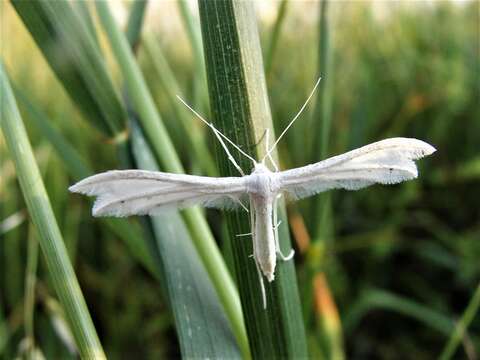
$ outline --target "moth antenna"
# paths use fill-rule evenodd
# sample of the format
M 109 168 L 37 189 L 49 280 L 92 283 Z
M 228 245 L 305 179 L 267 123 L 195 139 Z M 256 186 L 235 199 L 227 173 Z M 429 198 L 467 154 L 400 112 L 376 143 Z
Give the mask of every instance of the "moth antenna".
M 265 139 L 266 155 L 267 155 L 268 154 L 269 146 L 269 130 L 270 129 L 266 128 L 262 137 L 263 137 L 264 135 Z M 266 159 L 266 156 L 264 157 L 261 162 L 263 165 Z
M 266 155 L 262 160 L 262 164 L 264 164 L 264 161 L 266 160 L 267 156 L 277 173 L 280 170 L 274 160 L 269 151 L 269 131 L 268 127 L 265 131 L 265 141 L 266 151 Z
M 285 134 L 287 131 L 293 124 L 298 118 L 304 110 L 309 102 L 313 96 L 322 78 L 320 77 L 319 77 L 312 90 L 305 102 L 298 112 L 286 127 L 274 143 L 270 149 L 264 157 L 264 160 L 268 155 L 269 157 L 271 153 L 275 148 L 281 139 Z
M 228 149 L 222 138 L 226 140 L 230 144 L 243 155 L 253 162 L 255 165 L 257 161 L 247 154 L 237 145 L 221 132 L 217 129 L 215 127 L 211 122 L 209 122 L 190 106 L 178 95 L 175 96 L 198 118 L 208 126 L 210 127 L 222 146 L 226 153 L 228 158 L 237 169 L 243 176 L 245 175 L 238 164 L 236 162 L 231 154 Z

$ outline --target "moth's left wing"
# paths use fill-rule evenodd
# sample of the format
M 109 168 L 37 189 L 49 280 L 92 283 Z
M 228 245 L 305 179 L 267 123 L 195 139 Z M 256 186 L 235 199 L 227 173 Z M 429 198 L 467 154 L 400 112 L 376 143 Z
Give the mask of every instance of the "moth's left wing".
M 434 147 L 420 140 L 408 138 L 392 138 L 370 144 L 338 156 L 332 157 L 317 163 L 277 173 L 281 191 L 296 199 L 307 197 L 330 189 L 341 188 L 349 190 L 356 190 L 376 183 L 383 184 L 393 184 L 416 178 L 418 173 L 415 160 L 431 154 L 436 151 Z
M 239 206 L 245 194 L 245 188 L 244 179 L 240 177 L 232 177 L 218 178 L 138 170 L 114 170 L 89 177 L 70 187 L 70 191 L 97 197 L 92 212 L 94 216 L 114 216 L 121 217 L 135 215 L 155 214 L 170 209 L 177 209 L 195 205 L 200 205 L 205 207 L 232 208 Z

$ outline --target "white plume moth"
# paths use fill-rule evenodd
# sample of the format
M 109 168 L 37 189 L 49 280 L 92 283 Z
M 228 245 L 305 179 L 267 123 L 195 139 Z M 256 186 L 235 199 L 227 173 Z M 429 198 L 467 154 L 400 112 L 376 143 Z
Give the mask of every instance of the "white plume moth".
M 280 172 L 272 159 L 271 153 L 281 138 L 301 113 L 312 96 L 319 83 L 319 79 L 305 103 L 274 144 L 270 148 L 268 142 L 268 131 L 266 131 L 266 154 L 260 162 L 256 161 L 215 128 L 182 100 L 180 99 L 191 111 L 210 127 L 226 152 L 229 159 L 241 174 L 241 177 L 227 177 L 219 178 L 137 170 L 113 170 L 89 177 L 70 187 L 70 191 L 98 197 L 93 207 L 93 216 L 113 216 L 122 217 L 134 215 L 153 215 L 169 209 L 179 209 L 195 205 L 225 209 L 243 208 L 250 212 L 251 226 L 251 234 L 253 241 L 253 256 L 258 270 L 265 308 L 266 304 L 262 273 L 269 282 L 273 281 L 277 256 L 284 261 L 293 258 L 293 249 L 286 257 L 280 250 L 277 227 L 277 199 L 284 194 L 291 199 L 301 199 L 325 191 L 338 188 L 356 190 L 375 184 L 394 184 L 416 178 L 418 174 L 414 160 L 432 154 L 436 149 L 423 141 L 411 138 L 392 138 L 376 142 L 334 157 L 309 165 Z M 253 162 L 253 170 L 250 175 L 245 175 L 230 153 L 224 141 L 225 140 Z M 267 158 L 275 168 L 272 172 L 266 165 Z M 249 210 L 244 204 L 249 203 Z

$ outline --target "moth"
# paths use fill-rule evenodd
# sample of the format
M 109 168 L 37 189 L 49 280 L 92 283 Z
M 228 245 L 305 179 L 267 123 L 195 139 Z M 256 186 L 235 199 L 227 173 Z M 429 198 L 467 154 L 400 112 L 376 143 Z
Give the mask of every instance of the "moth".
M 232 162 L 242 175 L 238 177 L 210 177 L 139 170 L 116 170 L 104 172 L 87 178 L 70 187 L 69 191 L 97 197 L 93 207 L 93 216 L 109 216 L 122 217 L 134 215 L 154 215 L 170 209 L 179 209 L 196 205 L 210 208 L 231 209 L 243 208 L 250 213 L 251 235 L 253 242 L 253 257 L 258 270 L 265 307 L 265 293 L 262 274 L 270 283 L 274 280 L 277 257 L 285 261 L 291 259 L 295 253 L 292 249 L 287 256 L 281 252 L 278 238 L 277 203 L 281 195 L 293 200 L 305 198 L 328 190 L 340 188 L 348 190 L 356 190 L 375 184 L 395 184 L 418 177 L 415 161 L 436 151 L 434 147 L 423 141 L 411 138 L 392 138 L 376 142 L 334 157 L 309 165 L 284 171 L 280 171 L 270 155 L 280 139 L 302 111 L 318 85 L 319 79 L 306 102 L 275 143 L 270 148 L 268 142 L 268 130 L 266 134 L 266 154 L 260 162 L 256 161 L 214 127 L 184 102 L 186 106 L 211 128 Z M 245 175 L 228 150 L 225 140 L 253 162 L 253 169 L 249 175 Z M 274 167 L 273 172 L 266 164 L 267 158 Z

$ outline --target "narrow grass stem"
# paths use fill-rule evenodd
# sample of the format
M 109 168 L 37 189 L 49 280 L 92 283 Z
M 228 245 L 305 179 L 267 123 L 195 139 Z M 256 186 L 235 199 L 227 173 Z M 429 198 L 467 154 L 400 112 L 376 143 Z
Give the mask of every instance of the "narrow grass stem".
M 38 242 L 36 236 L 35 229 L 33 226 L 29 226 L 27 250 L 27 262 L 25 274 L 25 285 L 24 308 L 24 320 L 25 332 L 28 343 L 28 347 L 27 351 L 30 357 L 33 358 L 33 351 L 35 347 L 34 326 L 35 289 L 36 281 L 36 276 L 38 260 Z
M 3 131 L 7 144 L 16 167 L 17 174 L 30 215 L 39 235 L 40 244 L 57 294 L 63 306 L 81 357 L 88 359 L 101 359 L 106 357 L 99 341 L 79 285 L 68 256 L 66 248 L 56 221 L 26 133 L 24 125 L 19 113 L 7 76 L 0 62 L 0 88 L 2 111 L 0 119 L 0 125 Z
M 446 360 L 450 359 L 454 356 L 455 352 L 462 340 L 468 327 L 474 318 L 478 311 L 480 307 L 480 283 L 479 283 L 469 303 L 462 316 L 456 325 L 454 330 L 452 333 L 439 358 L 441 360 Z

